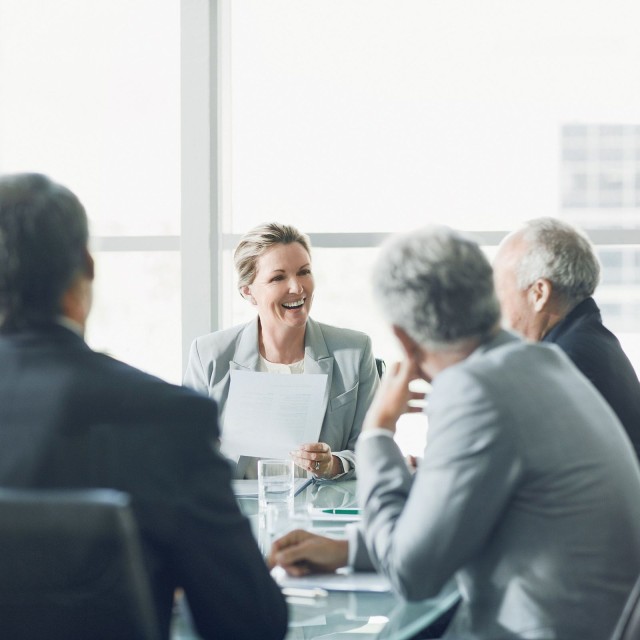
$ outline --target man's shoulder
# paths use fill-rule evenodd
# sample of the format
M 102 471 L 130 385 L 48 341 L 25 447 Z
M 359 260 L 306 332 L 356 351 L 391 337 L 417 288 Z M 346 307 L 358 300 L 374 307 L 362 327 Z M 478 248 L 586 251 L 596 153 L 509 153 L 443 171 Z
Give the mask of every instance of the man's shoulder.
M 495 394 L 500 395 L 500 388 L 530 388 L 536 385 L 538 380 L 551 372 L 564 372 L 568 376 L 574 375 L 574 369 L 566 355 L 557 346 L 544 344 L 527 342 L 519 339 L 502 341 L 491 348 L 479 350 L 463 361 L 444 370 L 435 381 L 438 387 L 455 386 L 470 388 L 478 386 L 493 390 Z
M 80 362 L 76 372 L 78 380 L 78 391 L 83 387 L 87 396 L 93 398 L 97 402 L 116 404 L 122 414 L 147 415 L 161 421 L 165 420 L 172 421 L 178 419 L 183 423 L 188 419 L 194 420 L 215 421 L 216 413 L 216 405 L 212 400 L 188 388 L 168 382 L 158 377 L 102 353 L 90 351 L 85 354 L 84 362 Z
M 482 346 L 461 363 L 463 369 L 467 368 L 471 371 L 492 370 L 504 370 L 509 368 L 520 369 L 526 363 L 567 360 L 562 351 L 556 345 L 530 342 L 522 339 L 518 336 L 502 330 L 495 339 Z
M 602 322 L 599 318 L 591 316 L 583 316 L 570 323 L 565 330 L 549 338 L 547 344 L 555 344 L 565 352 L 579 369 L 592 379 L 632 370 L 631 365 L 618 339 Z
M 592 298 L 588 298 L 578 305 L 545 335 L 543 342 L 547 344 L 557 344 L 566 352 L 587 353 L 596 346 L 600 349 L 604 348 L 615 351 L 621 351 L 621 346 L 616 336 L 603 324 L 600 311 L 595 302 Z
M 561 347 L 564 351 L 587 352 L 593 351 L 595 348 L 602 349 L 606 349 L 611 352 L 622 352 L 622 348 L 618 339 L 600 320 L 589 318 L 585 318 L 573 324 L 564 332 L 551 342 Z
M 594 388 L 557 346 L 522 342 L 503 344 L 491 350 L 480 353 L 444 370 L 434 381 L 432 393 L 429 398 L 430 412 L 449 423 L 458 416 L 461 424 L 482 423 L 481 418 L 491 417 L 490 424 L 492 429 L 499 430 L 505 429 L 512 434 L 525 432 L 537 424 L 542 414 L 575 415 L 588 409 L 600 416 L 603 400 Z

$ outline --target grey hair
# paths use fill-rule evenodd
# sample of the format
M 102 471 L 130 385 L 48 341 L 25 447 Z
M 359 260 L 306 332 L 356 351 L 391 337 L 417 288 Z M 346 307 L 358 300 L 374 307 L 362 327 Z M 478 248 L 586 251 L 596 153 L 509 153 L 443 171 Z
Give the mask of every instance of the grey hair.
M 576 303 L 592 295 L 600 281 L 600 264 L 592 245 L 584 233 L 566 222 L 550 217 L 544 217 L 527 221 L 521 235 L 525 245 L 525 251 L 516 268 L 516 278 L 519 289 L 524 290 L 539 278 L 547 279 L 567 302 Z
M 446 227 L 432 227 L 407 234 L 394 236 L 384 244 L 373 270 L 374 293 L 389 321 L 405 330 L 410 337 L 423 347 L 438 350 L 450 349 L 468 338 L 484 339 L 499 323 L 500 311 L 494 289 L 491 265 L 477 243 Z
M 308 236 L 292 226 L 273 222 L 258 225 L 244 234 L 234 252 L 234 263 L 238 277 L 238 289 L 253 282 L 256 276 L 258 259 L 269 249 L 277 244 L 289 244 L 297 242 L 311 255 L 311 244 Z

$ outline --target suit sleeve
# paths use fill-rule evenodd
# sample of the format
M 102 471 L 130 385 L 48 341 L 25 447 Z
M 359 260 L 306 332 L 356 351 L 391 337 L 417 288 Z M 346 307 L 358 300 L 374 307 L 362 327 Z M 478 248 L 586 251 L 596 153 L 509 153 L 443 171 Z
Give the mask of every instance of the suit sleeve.
M 186 479 L 184 490 L 180 498 L 179 519 L 175 544 L 175 564 L 179 572 L 178 580 L 184 589 L 197 630 L 203 638 L 266 639 L 279 639 L 285 636 L 287 625 L 286 605 L 278 587 L 272 579 L 259 549 L 248 520 L 240 511 L 231 488 L 231 475 L 229 465 L 210 444 L 210 424 L 192 425 L 183 433 L 177 463 Z
M 188 387 L 205 395 L 209 395 L 209 382 L 204 365 L 203 365 L 198 347 L 198 340 L 194 340 L 190 348 L 189 358 L 183 380 L 183 384 Z
M 435 595 L 452 575 L 481 550 L 518 482 L 522 466 L 508 432 L 504 429 L 506 418 L 481 384 L 470 374 L 458 372 L 433 393 L 429 413 L 429 440 L 424 459 L 415 475 L 410 475 L 399 449 L 392 439 L 379 436 L 359 442 L 357 453 L 360 471 L 359 490 L 365 513 L 361 531 L 372 561 L 378 570 L 387 575 L 396 590 L 409 600 L 418 600 Z

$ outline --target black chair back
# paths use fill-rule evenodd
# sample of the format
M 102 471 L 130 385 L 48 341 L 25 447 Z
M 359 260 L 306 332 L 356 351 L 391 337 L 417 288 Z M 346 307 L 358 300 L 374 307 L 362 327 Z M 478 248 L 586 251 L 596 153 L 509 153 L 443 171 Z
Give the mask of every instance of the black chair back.
M 0 638 L 63 640 L 80 639 L 156 640 L 160 635 L 147 574 L 144 568 L 136 525 L 126 494 L 110 490 L 50 491 L 11 489 L 0 489 Z

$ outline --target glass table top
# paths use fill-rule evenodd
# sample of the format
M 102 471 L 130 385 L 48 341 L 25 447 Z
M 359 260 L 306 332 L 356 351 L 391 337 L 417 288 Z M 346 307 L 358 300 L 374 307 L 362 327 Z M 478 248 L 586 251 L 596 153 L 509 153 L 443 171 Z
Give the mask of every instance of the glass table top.
M 434 621 L 460 598 L 454 583 L 447 584 L 436 598 L 414 603 L 407 603 L 391 591 L 375 591 L 357 590 L 343 591 L 334 589 L 321 582 L 323 589 L 321 596 L 309 597 L 308 592 L 304 597 L 286 596 L 289 612 L 289 628 L 285 640 L 337 639 L 342 640 L 407 640 Z M 318 482 L 309 486 L 295 498 L 294 514 L 319 509 L 342 509 L 357 508 L 356 480 L 340 482 Z M 233 481 L 238 502 L 242 511 L 249 519 L 262 552 L 266 557 L 270 544 L 271 532 L 267 532 L 267 514 L 260 510 L 249 484 L 256 481 Z M 334 537 L 344 537 L 347 521 L 327 518 L 318 521 L 309 516 L 305 527 L 315 532 Z M 177 619 L 172 632 L 172 640 L 194 640 L 198 638 L 183 620 Z M 293 586 L 290 578 L 286 586 Z

